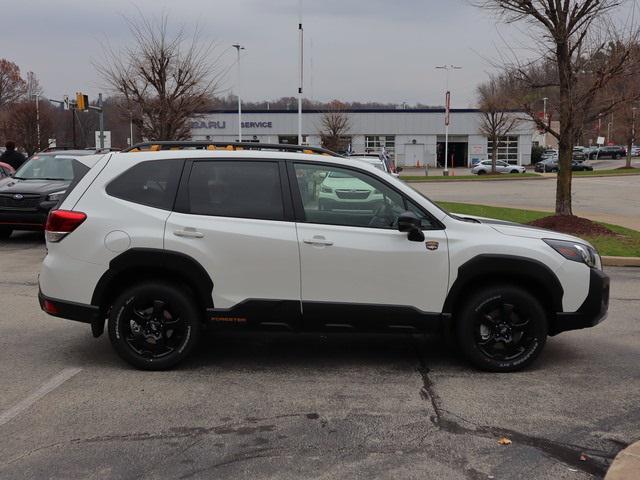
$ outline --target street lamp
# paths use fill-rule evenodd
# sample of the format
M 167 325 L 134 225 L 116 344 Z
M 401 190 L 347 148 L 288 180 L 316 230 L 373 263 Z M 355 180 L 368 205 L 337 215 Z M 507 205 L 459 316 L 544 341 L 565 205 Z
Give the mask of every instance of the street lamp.
M 459 70 L 463 68 L 459 66 L 449 65 L 435 66 L 436 70 L 437 69 L 445 70 L 446 74 L 446 92 L 445 99 L 446 103 L 445 110 L 445 159 L 443 175 L 448 177 L 448 138 L 450 118 L 450 102 L 449 79 L 449 74 L 450 70 Z
M 239 44 L 235 44 L 231 46 L 237 49 L 237 85 L 238 107 L 238 142 L 242 142 L 242 133 L 241 110 L 241 92 L 240 88 L 241 82 L 240 56 L 240 51 L 246 49 Z
M 32 97 L 35 97 L 36 111 L 36 119 L 37 139 L 38 151 L 40 150 L 41 142 L 40 118 L 39 111 L 39 99 L 40 95 L 41 94 L 37 93 L 36 94 L 32 94 Z
M 304 59 L 303 54 L 304 38 L 304 34 L 302 22 L 302 0 L 299 0 L 299 21 L 298 25 L 299 37 L 299 76 L 298 99 L 298 144 L 302 145 L 303 141 L 302 130 L 302 107 L 303 85 L 303 77 Z

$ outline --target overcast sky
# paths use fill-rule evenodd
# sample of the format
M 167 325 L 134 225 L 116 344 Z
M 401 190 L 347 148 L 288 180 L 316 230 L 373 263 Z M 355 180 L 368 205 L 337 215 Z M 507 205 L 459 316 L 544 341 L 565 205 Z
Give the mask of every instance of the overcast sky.
M 433 67 L 447 63 L 462 66 L 462 70 L 452 73 L 450 83 L 455 108 L 474 105 L 476 85 L 485 79 L 492 67 L 488 59 L 509 51 L 504 39 L 526 56 L 524 35 L 513 27 L 508 27 L 463 0 L 303 0 L 303 23 L 305 30 L 305 96 L 317 100 L 341 99 L 346 100 L 441 104 L 445 85 L 444 73 Z M 228 47 L 237 41 L 247 47 L 242 62 L 242 97 L 253 100 L 270 99 L 296 94 L 298 0 L 111 0 L 103 2 L 74 0 L 0 0 L 2 19 L 0 30 L 0 55 L 17 63 L 24 72 L 31 70 L 36 73 L 49 97 L 56 98 L 82 90 L 93 98 L 98 91 L 108 93 L 91 64 L 102 60 L 103 45 L 108 41 L 116 48 L 132 40 L 122 16 L 136 16 L 140 10 L 145 16 L 159 16 L 165 11 L 174 27 L 184 26 L 188 32 L 199 25 L 205 40 L 216 40 L 227 69 L 235 60 L 235 51 Z M 231 68 L 223 86 L 233 91 L 236 85 L 235 69 Z

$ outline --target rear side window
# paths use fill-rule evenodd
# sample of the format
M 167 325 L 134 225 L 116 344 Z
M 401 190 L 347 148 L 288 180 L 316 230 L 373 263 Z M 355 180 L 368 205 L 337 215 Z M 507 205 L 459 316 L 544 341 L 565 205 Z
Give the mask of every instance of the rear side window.
M 189 210 L 191 214 L 259 219 L 272 220 L 284 220 L 284 211 L 279 167 L 277 162 L 257 161 L 200 161 L 194 163 L 192 169 L 189 180 Z
M 134 166 L 120 175 L 107 186 L 106 191 L 111 196 L 136 203 L 171 211 L 175 199 L 184 161 L 180 159 L 167 159 L 142 162 Z

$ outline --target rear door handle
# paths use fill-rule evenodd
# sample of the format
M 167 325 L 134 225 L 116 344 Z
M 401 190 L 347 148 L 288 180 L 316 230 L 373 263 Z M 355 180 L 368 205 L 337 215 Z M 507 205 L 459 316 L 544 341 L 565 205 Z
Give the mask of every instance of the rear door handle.
M 306 244 L 315 245 L 329 246 L 333 245 L 333 242 L 320 235 L 317 235 L 311 238 L 303 238 L 303 242 Z
M 190 227 L 186 227 L 182 230 L 176 230 L 173 232 L 175 236 L 189 238 L 203 238 L 204 234 Z

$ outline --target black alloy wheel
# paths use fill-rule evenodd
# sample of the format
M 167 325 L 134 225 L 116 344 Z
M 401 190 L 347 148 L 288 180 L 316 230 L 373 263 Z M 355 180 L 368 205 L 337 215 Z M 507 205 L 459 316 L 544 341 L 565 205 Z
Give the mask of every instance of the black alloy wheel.
M 547 336 L 547 315 L 537 299 L 521 288 L 507 285 L 498 285 L 481 289 L 471 296 L 457 317 L 457 338 L 462 351 L 475 366 L 483 370 L 498 372 L 508 372 L 523 369 L 536 359 L 544 346 Z
M 148 282 L 128 289 L 114 302 L 109 319 L 109 335 L 113 346 L 117 352 L 125 361 L 138 368 L 148 370 L 162 370 L 170 368 L 187 357 L 197 342 L 201 326 L 201 319 L 194 300 L 189 293 L 171 284 L 159 282 Z

